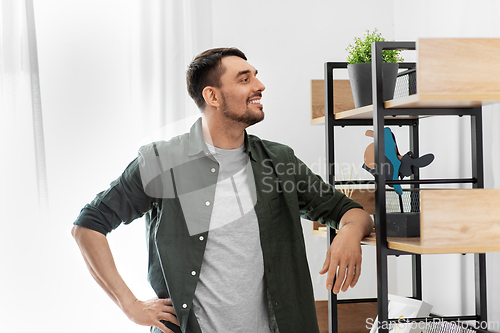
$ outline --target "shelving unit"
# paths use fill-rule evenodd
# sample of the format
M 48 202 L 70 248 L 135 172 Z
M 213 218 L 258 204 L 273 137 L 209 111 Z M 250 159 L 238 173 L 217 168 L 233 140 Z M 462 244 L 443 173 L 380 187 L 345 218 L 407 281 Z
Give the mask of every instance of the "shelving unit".
M 324 118 L 315 111 L 313 94 L 313 124 L 324 121 L 326 131 L 327 173 L 335 163 L 334 138 L 335 126 L 374 126 L 375 164 L 380 167 L 384 159 L 384 125 L 408 126 L 410 134 L 410 150 L 419 157 L 419 119 L 423 116 L 447 115 L 470 116 L 471 123 L 472 178 L 460 179 L 420 179 L 418 170 L 410 180 L 395 181 L 386 179 L 384 174 L 377 174 L 371 183 L 375 184 L 375 233 L 363 239 L 363 243 L 377 246 L 377 298 L 357 301 L 377 301 L 378 321 L 384 323 L 397 321 L 388 319 L 388 290 L 387 259 L 388 255 L 412 255 L 413 298 L 422 300 L 421 254 L 474 253 L 475 269 L 476 314 L 467 316 L 440 317 L 442 321 L 471 320 L 487 322 L 486 289 L 486 265 L 485 252 L 500 252 L 498 241 L 500 237 L 500 209 L 494 208 L 500 199 L 500 192 L 496 190 L 484 190 L 482 143 L 482 105 L 500 101 L 500 72 L 497 56 L 500 52 L 500 39 L 421 39 L 418 43 L 417 93 L 409 90 L 409 96 L 383 102 L 382 79 L 382 50 L 406 49 L 416 50 L 416 42 L 377 42 L 372 45 L 373 91 L 373 105 L 355 109 L 347 103 L 339 103 L 336 98 L 340 80 L 333 80 L 333 68 L 347 68 L 347 63 L 329 62 L 325 64 L 324 95 Z M 410 184 L 413 200 L 421 200 L 421 238 L 399 238 L 387 237 L 386 222 L 386 184 Z M 474 189 L 466 190 L 420 190 L 420 184 L 444 184 L 449 183 L 470 183 Z M 337 333 L 337 303 L 343 303 L 331 292 L 329 298 L 330 319 L 329 333 Z M 475 226 L 471 227 L 472 216 L 464 214 L 472 204 L 481 204 L 484 208 L 478 211 L 490 212 L 474 219 Z M 334 174 L 327 174 L 330 184 L 337 184 Z M 328 228 L 328 242 L 332 241 L 336 234 Z M 415 68 L 416 64 L 404 63 L 399 68 Z M 407 318 L 416 322 L 426 320 L 422 318 Z M 389 329 L 381 327 L 378 332 L 386 333 Z M 319 82 L 312 82 L 313 88 L 318 86 Z M 488 332 L 478 328 L 477 332 Z M 358 181 L 364 184 L 371 181 Z

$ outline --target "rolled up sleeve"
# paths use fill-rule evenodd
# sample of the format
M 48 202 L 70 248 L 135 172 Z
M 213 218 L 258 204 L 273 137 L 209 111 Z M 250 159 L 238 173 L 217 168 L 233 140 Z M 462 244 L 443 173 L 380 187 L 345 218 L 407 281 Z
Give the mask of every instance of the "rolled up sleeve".
M 127 224 L 142 216 L 151 209 L 154 199 L 145 193 L 141 178 L 138 159 L 134 159 L 128 166 L 119 178 L 112 182 L 108 189 L 98 194 L 93 201 L 84 206 L 74 224 L 91 229 L 106 235 L 123 223 Z

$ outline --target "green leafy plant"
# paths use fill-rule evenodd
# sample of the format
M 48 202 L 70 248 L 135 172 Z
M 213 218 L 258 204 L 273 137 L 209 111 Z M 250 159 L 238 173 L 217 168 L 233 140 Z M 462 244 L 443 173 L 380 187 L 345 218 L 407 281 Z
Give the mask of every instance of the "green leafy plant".
M 362 63 L 371 63 L 371 43 L 379 41 L 387 41 L 382 36 L 380 32 L 376 28 L 372 33 L 367 29 L 365 33 L 362 38 L 356 37 L 354 39 L 354 44 L 350 44 L 346 49 L 348 52 L 347 61 L 349 64 Z M 394 63 L 403 61 L 403 59 L 400 55 L 401 50 L 384 50 L 382 52 L 383 62 Z

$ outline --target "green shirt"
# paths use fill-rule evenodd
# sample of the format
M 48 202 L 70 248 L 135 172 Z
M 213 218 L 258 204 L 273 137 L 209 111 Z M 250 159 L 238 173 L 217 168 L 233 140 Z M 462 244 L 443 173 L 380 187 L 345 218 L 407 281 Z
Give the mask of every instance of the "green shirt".
M 209 230 L 212 203 L 214 198 L 218 172 L 218 163 L 210 153 L 203 139 L 200 118 L 191 128 L 190 132 L 167 141 L 161 141 L 140 148 L 138 158 L 132 161 L 120 177 L 111 183 L 110 188 L 98 194 L 94 200 L 83 208 L 75 224 L 106 234 L 123 223 L 128 223 L 146 214 L 149 258 L 148 279 L 159 298 L 171 297 L 182 332 L 201 332 L 192 309 L 193 299 L 199 275 L 191 273 L 200 271 Z M 300 217 L 319 222 L 335 228 L 345 212 L 352 208 L 363 208 L 326 183 L 295 156 L 292 148 L 278 143 L 262 140 L 255 136 L 245 134 L 245 149 L 251 161 L 257 195 L 255 209 L 259 226 L 268 296 L 280 332 L 319 332 L 312 287 Z

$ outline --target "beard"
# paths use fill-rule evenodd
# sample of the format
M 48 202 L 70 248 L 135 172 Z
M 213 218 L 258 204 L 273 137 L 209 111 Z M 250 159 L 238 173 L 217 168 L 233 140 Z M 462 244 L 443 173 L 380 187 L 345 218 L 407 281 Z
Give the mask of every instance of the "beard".
M 226 96 L 221 92 L 222 101 L 221 110 L 224 116 L 229 119 L 233 121 L 245 124 L 248 126 L 258 123 L 264 119 L 264 113 L 262 109 L 258 112 L 254 111 L 247 107 L 245 114 L 239 114 L 231 110 L 228 106 Z

